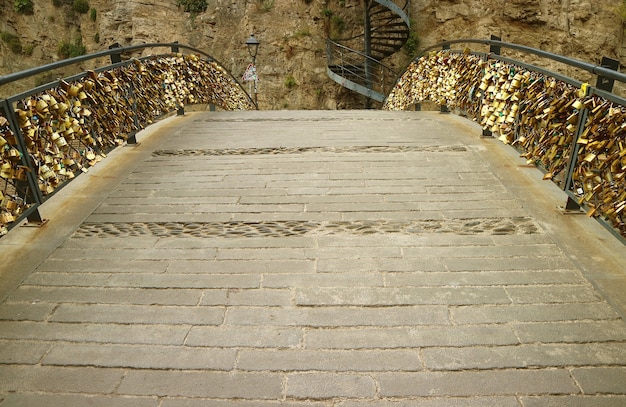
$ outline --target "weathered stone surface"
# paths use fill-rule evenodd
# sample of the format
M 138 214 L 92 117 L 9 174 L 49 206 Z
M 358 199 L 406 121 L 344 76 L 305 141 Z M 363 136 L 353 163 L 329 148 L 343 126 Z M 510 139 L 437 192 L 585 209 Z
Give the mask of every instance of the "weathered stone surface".
M 178 41 L 208 52 L 238 78 L 251 60 L 243 44 L 252 31 L 262 43 L 257 59 L 259 74 L 262 81 L 258 96 L 262 109 L 326 109 L 362 107 L 362 100 L 329 80 L 326 74 L 325 41 L 330 20 L 323 17 L 322 9 L 327 8 L 344 21 L 343 38 L 362 33 L 362 1 L 256 1 L 238 2 L 223 0 L 208 0 L 206 11 L 195 15 L 183 11 L 174 0 L 141 1 L 93 0 L 88 3 L 96 12 L 95 22 L 89 15 L 72 12 L 71 5 L 55 8 L 51 2 L 35 2 L 33 15 L 17 14 L 8 1 L 0 7 L 4 22 L 0 22 L 0 31 L 18 35 L 25 52 L 14 54 L 0 42 L 0 75 L 59 60 L 59 44 L 81 38 L 88 52 L 103 50 L 115 42 L 124 46 L 146 43 Z M 419 0 L 411 2 L 410 16 L 415 22 L 412 29 L 418 33 L 422 46 L 428 46 L 445 39 L 468 38 L 488 38 L 492 34 L 499 35 L 504 40 L 534 47 L 595 63 L 601 55 L 623 60 L 622 23 L 617 11 L 620 3 L 616 0 L 535 1 L 514 0 L 504 3 L 494 0 L 447 1 Z M 410 58 L 405 52 L 399 52 L 384 63 L 400 71 Z M 550 67 L 570 75 L 575 72 L 555 63 Z M 297 86 L 285 87 L 285 78 L 294 77 Z M 528 56 L 528 62 L 550 63 Z M 162 50 L 147 51 L 143 54 L 162 52 Z M 19 83 L 25 87 L 33 87 L 28 83 Z M 50 79 L 60 75 L 56 73 Z
M 351 111 L 205 112 L 167 119 L 154 127 L 175 123 L 159 136 L 142 138 L 139 146 L 116 150 L 116 161 L 101 163 L 106 174 L 114 166 L 131 177 L 88 172 L 45 204 L 51 220 L 45 228 L 15 228 L 0 242 L 0 259 L 33 246 L 41 250 L 20 252 L 16 263 L 0 262 L 0 276 L 17 275 L 21 278 L 0 283 L 0 406 L 220 407 L 405 407 L 622 406 L 626 400 L 626 303 L 620 283 L 626 267 L 623 246 L 605 229 L 587 216 L 563 218 L 555 209 L 555 198 L 535 170 L 529 178 L 515 165 L 518 155 L 495 140 L 481 139 L 478 132 L 453 127 L 459 118 L 432 112 Z M 387 195 L 354 187 L 332 196 L 328 188 L 307 186 L 314 179 L 384 180 L 363 174 L 419 173 L 426 164 L 443 169 L 440 177 L 429 168 L 427 181 L 417 178 L 413 187 L 401 180 L 383 186 L 398 203 L 418 197 L 437 196 L 443 202 L 455 201 L 473 189 L 520 202 L 492 218 L 475 217 L 475 205 L 451 218 L 445 203 L 429 229 L 408 233 L 423 222 L 358 219 L 373 213 L 358 210 Z M 151 233 L 112 237 L 105 228 L 80 227 L 96 207 L 129 205 L 127 211 L 134 211 L 133 196 L 145 199 L 151 195 L 176 199 L 172 206 L 173 223 L 151 225 Z M 252 146 L 377 146 L 390 127 L 390 145 L 468 145 L 473 154 L 440 151 L 420 152 L 311 151 L 295 153 L 200 157 L 152 156 L 155 148 L 240 150 Z M 263 200 L 268 210 L 248 213 L 249 223 L 233 219 L 225 223 L 205 223 L 207 234 L 197 234 L 199 224 L 176 212 L 184 196 L 201 196 L 209 191 L 227 197 L 247 197 L 252 208 Z M 171 188 L 170 184 L 133 192 L 128 181 L 176 174 L 180 182 L 214 172 L 234 175 L 216 188 Z M 334 203 L 337 195 L 353 220 L 318 220 L 315 212 L 289 213 L 270 211 L 293 198 Z M 450 174 L 467 174 L 467 168 L 488 166 L 498 175 L 493 185 L 470 186 L 455 192 Z M 302 174 L 301 187 L 246 190 L 245 185 L 297 179 Z M 228 237 L 209 233 L 213 228 L 246 232 Z M 316 188 L 317 194 L 294 195 L 288 190 Z M 537 225 L 523 233 L 512 233 L 514 225 Z M 101 195 L 93 196 L 93 182 L 104 182 Z M 121 231 L 127 228 L 115 219 L 125 213 L 108 214 Z M 59 198 L 64 209 L 48 210 Z M 487 233 L 494 224 L 505 235 Z M 382 215 L 404 212 L 393 207 Z M 254 127 L 255 137 L 242 137 Z M 306 229 L 305 237 L 291 234 Z M 523 218 L 512 215 L 523 208 Z

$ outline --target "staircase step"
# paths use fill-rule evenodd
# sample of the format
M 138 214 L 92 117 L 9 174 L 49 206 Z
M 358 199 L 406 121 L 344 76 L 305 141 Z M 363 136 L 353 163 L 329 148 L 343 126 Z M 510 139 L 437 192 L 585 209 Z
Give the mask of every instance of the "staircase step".
M 395 15 L 381 15 L 377 16 L 370 16 L 370 21 L 372 22 L 385 21 L 402 21 L 402 19 Z
M 372 24 L 373 27 L 406 27 L 406 25 L 401 19 L 400 21 L 394 22 L 388 22 L 384 24 L 379 25 L 375 24 Z
M 381 50 L 381 49 L 396 51 L 400 48 L 402 44 L 398 43 L 394 44 L 384 43 L 372 43 L 372 49 L 376 49 Z
M 380 33 L 381 34 L 399 34 L 404 35 L 408 33 L 408 31 L 406 30 L 388 30 L 390 31 L 384 30 L 380 30 L 382 31 L 374 31 L 375 35 L 376 33 L 378 37 L 381 37 Z
M 371 42 L 371 44 L 380 44 L 384 45 L 395 46 L 399 44 L 402 44 L 406 41 L 402 38 L 398 38 L 394 39 L 390 38 L 386 37 L 388 38 L 373 38 Z

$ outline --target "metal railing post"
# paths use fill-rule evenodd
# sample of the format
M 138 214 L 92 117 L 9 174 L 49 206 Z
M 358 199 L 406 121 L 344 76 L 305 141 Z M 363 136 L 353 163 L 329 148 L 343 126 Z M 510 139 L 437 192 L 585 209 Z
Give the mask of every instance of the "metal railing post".
M 609 92 L 612 92 L 614 84 L 614 79 L 606 77 L 602 75 L 598 75 L 596 84 L 596 88 Z M 620 70 L 619 69 L 619 61 L 607 57 L 603 57 L 601 61 L 601 67 L 606 68 L 616 71 Z
M 121 58 L 121 53 L 114 53 L 110 55 L 111 63 L 112 64 L 120 63 L 122 61 Z M 120 44 L 119 43 L 115 43 L 109 46 L 110 51 L 111 50 L 118 48 L 120 48 Z
M 131 107 L 133 112 L 133 122 L 135 127 L 126 141 L 128 145 L 136 145 L 137 143 L 136 138 L 136 134 L 139 128 L 139 120 L 138 115 L 137 102 L 134 89 L 134 84 L 132 80 L 131 80 L 127 91 L 129 95 L 128 100 L 132 101 Z
M 340 49 L 340 55 L 339 55 L 341 64 L 340 62 L 342 76 L 346 77 L 345 76 L 345 67 L 344 54 L 343 49 Z
M 499 55 L 501 55 L 501 46 L 492 44 L 491 46 L 490 44 L 490 51 L 488 51 L 492 54 Z M 501 37 L 493 35 L 491 35 L 490 38 L 493 41 L 501 41 Z
M 440 112 L 443 113 L 449 113 L 450 111 L 447 105 L 440 105 Z M 448 44 L 443 44 L 442 49 L 443 50 L 448 50 L 450 49 L 450 45 Z
M 365 57 L 363 58 L 365 81 L 365 87 L 372 90 L 372 68 L 370 59 L 372 51 L 371 44 L 371 24 L 369 10 L 371 3 L 370 1 L 366 1 L 364 8 L 364 51 Z M 371 108 L 370 98 L 368 97 L 365 101 L 365 109 Z
M 578 157 L 580 145 L 578 141 L 580 137 L 583 133 L 588 116 L 588 109 L 586 108 L 579 113 L 579 121 L 577 127 L 577 129 L 572 141 L 571 154 L 570 160 L 567 167 L 567 172 L 564 181 L 563 190 L 567 192 L 571 190 L 573 186 L 573 173 L 578 161 Z M 564 209 L 568 211 L 580 211 L 580 206 L 569 194 Z

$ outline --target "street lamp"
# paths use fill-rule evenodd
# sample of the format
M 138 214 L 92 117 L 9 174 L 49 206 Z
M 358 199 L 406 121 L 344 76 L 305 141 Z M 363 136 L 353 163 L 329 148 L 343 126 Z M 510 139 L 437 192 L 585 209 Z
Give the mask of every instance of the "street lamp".
M 245 43 L 247 47 L 249 54 L 252 58 L 252 62 L 251 66 L 249 66 L 245 76 L 249 80 L 254 82 L 254 101 L 258 110 L 258 101 L 257 92 L 258 94 L 257 82 L 258 78 L 256 70 L 256 58 L 260 44 L 260 43 L 254 36 L 254 34 L 250 34 L 252 35 L 247 39 Z
M 254 34 L 250 34 L 252 35 L 245 41 L 248 51 L 253 60 L 254 65 L 255 61 L 258 51 L 259 45 L 260 47 L 260 42 L 255 38 Z

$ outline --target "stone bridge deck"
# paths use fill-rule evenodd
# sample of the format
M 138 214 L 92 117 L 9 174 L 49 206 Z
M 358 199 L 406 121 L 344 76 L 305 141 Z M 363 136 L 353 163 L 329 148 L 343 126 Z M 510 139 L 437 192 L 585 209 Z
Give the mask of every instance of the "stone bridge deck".
M 624 246 L 592 218 L 558 213 L 566 195 L 532 168 L 527 168 L 511 148 L 480 136 L 480 130 L 463 118 L 429 112 L 329 111 L 273 112 L 200 112 L 167 119 L 138 135 L 139 146 L 120 148 L 42 207 L 42 215 L 51 221 L 43 228 L 18 227 L 0 241 L 0 406 L 197 407 L 201 406 L 378 407 L 423 406 L 625 406 L 626 400 L 626 258 Z

